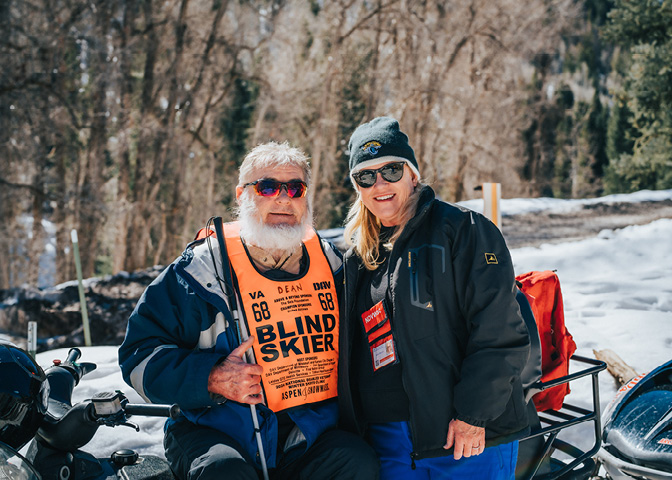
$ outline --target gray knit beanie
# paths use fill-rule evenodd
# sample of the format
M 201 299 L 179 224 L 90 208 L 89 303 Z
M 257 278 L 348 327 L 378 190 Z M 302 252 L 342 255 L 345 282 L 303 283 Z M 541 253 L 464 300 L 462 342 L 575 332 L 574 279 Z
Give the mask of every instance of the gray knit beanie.
M 407 135 L 400 130 L 398 121 L 390 117 L 378 117 L 361 125 L 353 132 L 348 145 L 350 158 L 349 162 L 350 174 L 381 162 L 390 161 L 405 161 L 419 178 L 418 164 L 413 150 L 409 144 Z

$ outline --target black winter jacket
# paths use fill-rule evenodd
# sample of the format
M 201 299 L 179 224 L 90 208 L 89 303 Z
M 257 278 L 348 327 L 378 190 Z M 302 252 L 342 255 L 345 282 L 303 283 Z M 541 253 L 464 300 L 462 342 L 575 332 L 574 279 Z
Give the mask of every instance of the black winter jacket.
M 417 214 L 408 222 L 390 254 L 390 288 L 387 299 L 392 308 L 391 323 L 402 368 L 402 382 L 410 402 L 410 424 L 414 451 L 411 458 L 418 459 L 452 454 L 452 450 L 444 450 L 449 422 L 455 418 L 486 429 L 486 446 L 508 442 L 526 435 L 529 431 L 520 373 L 528 359 L 530 348 L 528 333 L 516 300 L 516 288 L 511 258 L 502 235 L 496 226 L 483 216 L 461 207 L 436 200 L 432 189 L 425 186 L 421 192 Z M 351 249 L 345 255 L 345 286 L 341 317 L 338 395 L 342 428 L 361 434 L 365 429 L 358 407 L 358 397 L 353 391 L 352 372 L 359 366 L 352 364 L 352 342 L 359 317 L 353 310 L 356 294 L 354 290 L 359 269 L 364 269 L 360 259 Z

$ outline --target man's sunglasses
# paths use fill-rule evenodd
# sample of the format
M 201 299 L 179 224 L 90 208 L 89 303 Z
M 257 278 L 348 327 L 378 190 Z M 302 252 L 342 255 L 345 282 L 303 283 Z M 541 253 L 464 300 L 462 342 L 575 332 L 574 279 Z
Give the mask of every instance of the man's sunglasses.
M 376 184 L 378 171 L 380 172 L 383 179 L 388 182 L 393 183 L 398 182 L 403 177 L 405 161 L 387 164 L 377 169 L 373 169 L 361 170 L 352 174 L 352 176 L 358 185 L 363 188 L 370 188 Z
M 287 182 L 282 182 L 271 179 L 262 179 L 244 184 L 243 187 L 254 186 L 254 190 L 257 195 L 264 197 L 273 197 L 279 195 L 283 187 L 290 198 L 300 198 L 304 196 L 308 187 L 305 182 L 298 180 L 294 180 Z

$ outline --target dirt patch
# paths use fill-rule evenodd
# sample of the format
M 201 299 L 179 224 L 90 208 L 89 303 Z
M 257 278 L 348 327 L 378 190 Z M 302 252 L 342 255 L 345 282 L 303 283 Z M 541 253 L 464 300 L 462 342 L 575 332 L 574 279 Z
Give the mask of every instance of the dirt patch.
M 604 229 L 618 229 L 633 225 L 643 225 L 662 218 L 672 218 L 672 199 L 663 201 L 626 203 L 604 203 L 585 205 L 580 209 L 563 213 L 545 211 L 511 216 L 507 216 L 502 219 L 503 233 L 509 248 L 517 248 L 529 246 L 538 246 L 545 243 L 559 243 L 587 238 L 594 236 Z
M 28 322 L 33 321 L 38 322 L 38 351 L 48 350 L 68 345 L 84 345 L 84 338 L 78 288 L 74 282 L 68 286 L 43 290 L 30 287 L 24 287 L 7 290 L 0 290 L 0 335 L 20 346 L 24 345 Z M 144 290 L 162 271 L 162 267 L 157 266 L 143 270 L 139 270 L 130 274 L 125 272 L 89 283 L 85 288 L 87 310 L 91 331 L 92 343 L 96 345 L 119 345 L 124 337 L 127 320 Z

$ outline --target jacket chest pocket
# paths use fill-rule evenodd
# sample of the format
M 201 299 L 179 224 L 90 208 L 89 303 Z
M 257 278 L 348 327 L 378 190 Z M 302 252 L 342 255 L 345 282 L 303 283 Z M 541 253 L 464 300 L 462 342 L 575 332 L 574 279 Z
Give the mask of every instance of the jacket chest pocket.
M 441 279 L 434 274 L 444 274 L 446 269 L 446 250 L 444 246 L 433 244 L 426 244 L 417 248 L 408 250 L 407 255 L 407 271 L 409 282 L 409 292 L 398 292 L 398 295 L 409 295 L 408 299 L 411 306 L 408 312 L 411 323 L 412 338 L 418 339 L 436 334 L 435 316 L 428 312 L 434 312 L 436 294 L 440 295 L 441 284 L 437 284 Z

